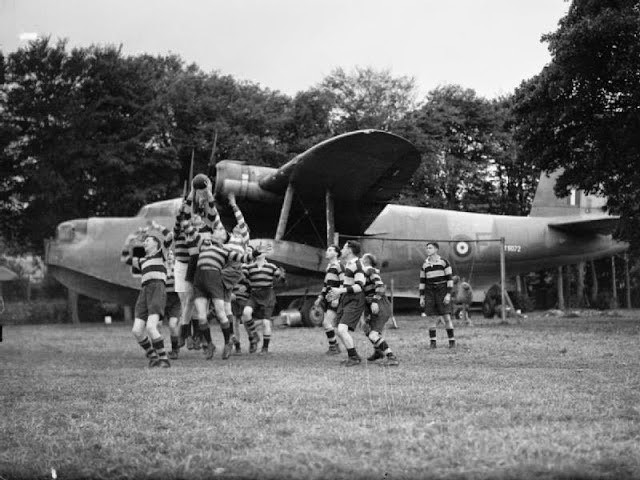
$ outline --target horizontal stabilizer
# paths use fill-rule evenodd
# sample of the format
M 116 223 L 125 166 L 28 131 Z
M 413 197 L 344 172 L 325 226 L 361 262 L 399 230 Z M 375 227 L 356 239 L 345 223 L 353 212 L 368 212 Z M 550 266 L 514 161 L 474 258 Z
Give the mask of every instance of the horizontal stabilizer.
M 569 233 L 580 234 L 610 234 L 614 232 L 617 227 L 620 217 L 606 215 L 608 216 L 590 217 L 584 217 L 564 218 L 560 221 L 553 221 L 549 223 L 549 227 Z

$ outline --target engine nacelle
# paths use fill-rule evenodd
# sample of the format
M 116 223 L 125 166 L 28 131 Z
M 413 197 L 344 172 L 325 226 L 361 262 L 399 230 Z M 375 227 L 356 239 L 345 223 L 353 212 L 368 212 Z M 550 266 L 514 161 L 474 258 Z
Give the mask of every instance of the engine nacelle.
M 259 184 L 260 179 L 275 172 L 277 169 L 269 167 L 255 166 L 250 166 L 238 161 L 228 160 L 224 160 L 217 163 L 216 168 L 216 177 L 215 181 L 214 194 L 224 197 L 233 192 L 237 199 L 245 199 L 250 201 L 274 203 L 278 203 L 282 201 L 282 196 L 267 191 L 261 188 Z

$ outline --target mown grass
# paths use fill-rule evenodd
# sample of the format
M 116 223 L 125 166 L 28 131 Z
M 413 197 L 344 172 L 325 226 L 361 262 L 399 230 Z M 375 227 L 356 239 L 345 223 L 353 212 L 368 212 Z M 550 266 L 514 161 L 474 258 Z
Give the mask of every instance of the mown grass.
M 312 479 L 515 478 L 640 478 L 640 319 L 633 315 L 622 317 L 554 318 L 532 317 L 519 324 L 503 325 L 488 321 L 456 329 L 459 346 L 455 352 L 445 348 L 429 351 L 425 321 L 417 317 L 398 317 L 399 328 L 386 334 L 402 362 L 399 368 L 385 369 L 371 364 L 345 369 L 338 358 L 325 356 L 325 339 L 322 329 L 276 329 L 271 356 L 246 355 L 206 362 L 200 352 L 187 351 L 167 370 L 147 369 L 143 354 L 125 325 L 80 325 L 6 326 L 0 348 L 0 478 L 51 478 L 53 468 L 58 478 L 308 478 Z M 358 331 L 357 346 L 362 355 L 370 354 L 369 342 Z M 218 346 L 222 335 L 214 329 Z

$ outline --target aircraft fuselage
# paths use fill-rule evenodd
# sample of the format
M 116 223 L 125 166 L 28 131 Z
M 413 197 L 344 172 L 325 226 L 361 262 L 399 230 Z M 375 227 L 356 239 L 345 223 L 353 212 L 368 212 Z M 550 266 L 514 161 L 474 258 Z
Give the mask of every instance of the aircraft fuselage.
M 393 281 L 395 294 L 401 297 L 417 297 L 420 266 L 426 255 L 426 240 L 439 241 L 441 255 L 449 260 L 455 273 L 470 282 L 476 289 L 500 281 L 500 238 L 504 238 L 506 270 L 508 276 L 610 256 L 625 251 L 627 244 L 615 241 L 610 235 L 574 235 L 549 227 L 556 217 L 525 217 L 503 216 L 393 205 L 388 205 L 370 226 L 360 241 L 364 252 L 371 252 L 377 257 L 383 278 L 388 285 Z M 121 248 L 127 235 L 153 219 L 171 229 L 180 199 L 161 202 L 164 208 L 143 210 L 139 216 L 126 218 L 94 218 L 64 222 L 58 228 L 57 238 L 47 244 L 46 261 L 54 275 L 66 286 L 82 294 L 106 301 L 130 304 L 137 293 L 139 281 L 131 276 L 128 267 L 119 261 Z M 325 265 L 324 250 L 285 240 L 259 239 L 251 240 L 255 244 L 272 243 L 271 260 L 287 269 L 287 284 L 278 290 L 281 296 L 315 295 L 321 288 Z

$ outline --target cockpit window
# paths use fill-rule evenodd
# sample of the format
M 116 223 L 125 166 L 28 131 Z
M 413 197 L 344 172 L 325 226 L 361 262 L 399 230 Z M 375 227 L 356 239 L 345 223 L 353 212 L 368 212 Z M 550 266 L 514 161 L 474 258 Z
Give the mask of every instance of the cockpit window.
M 139 211 L 137 215 L 137 216 L 142 217 L 146 217 L 147 215 L 148 207 L 149 206 L 145 205 Z
M 182 199 L 179 198 L 157 202 L 143 206 L 139 211 L 137 216 L 148 218 L 157 217 L 172 217 L 176 215 Z

